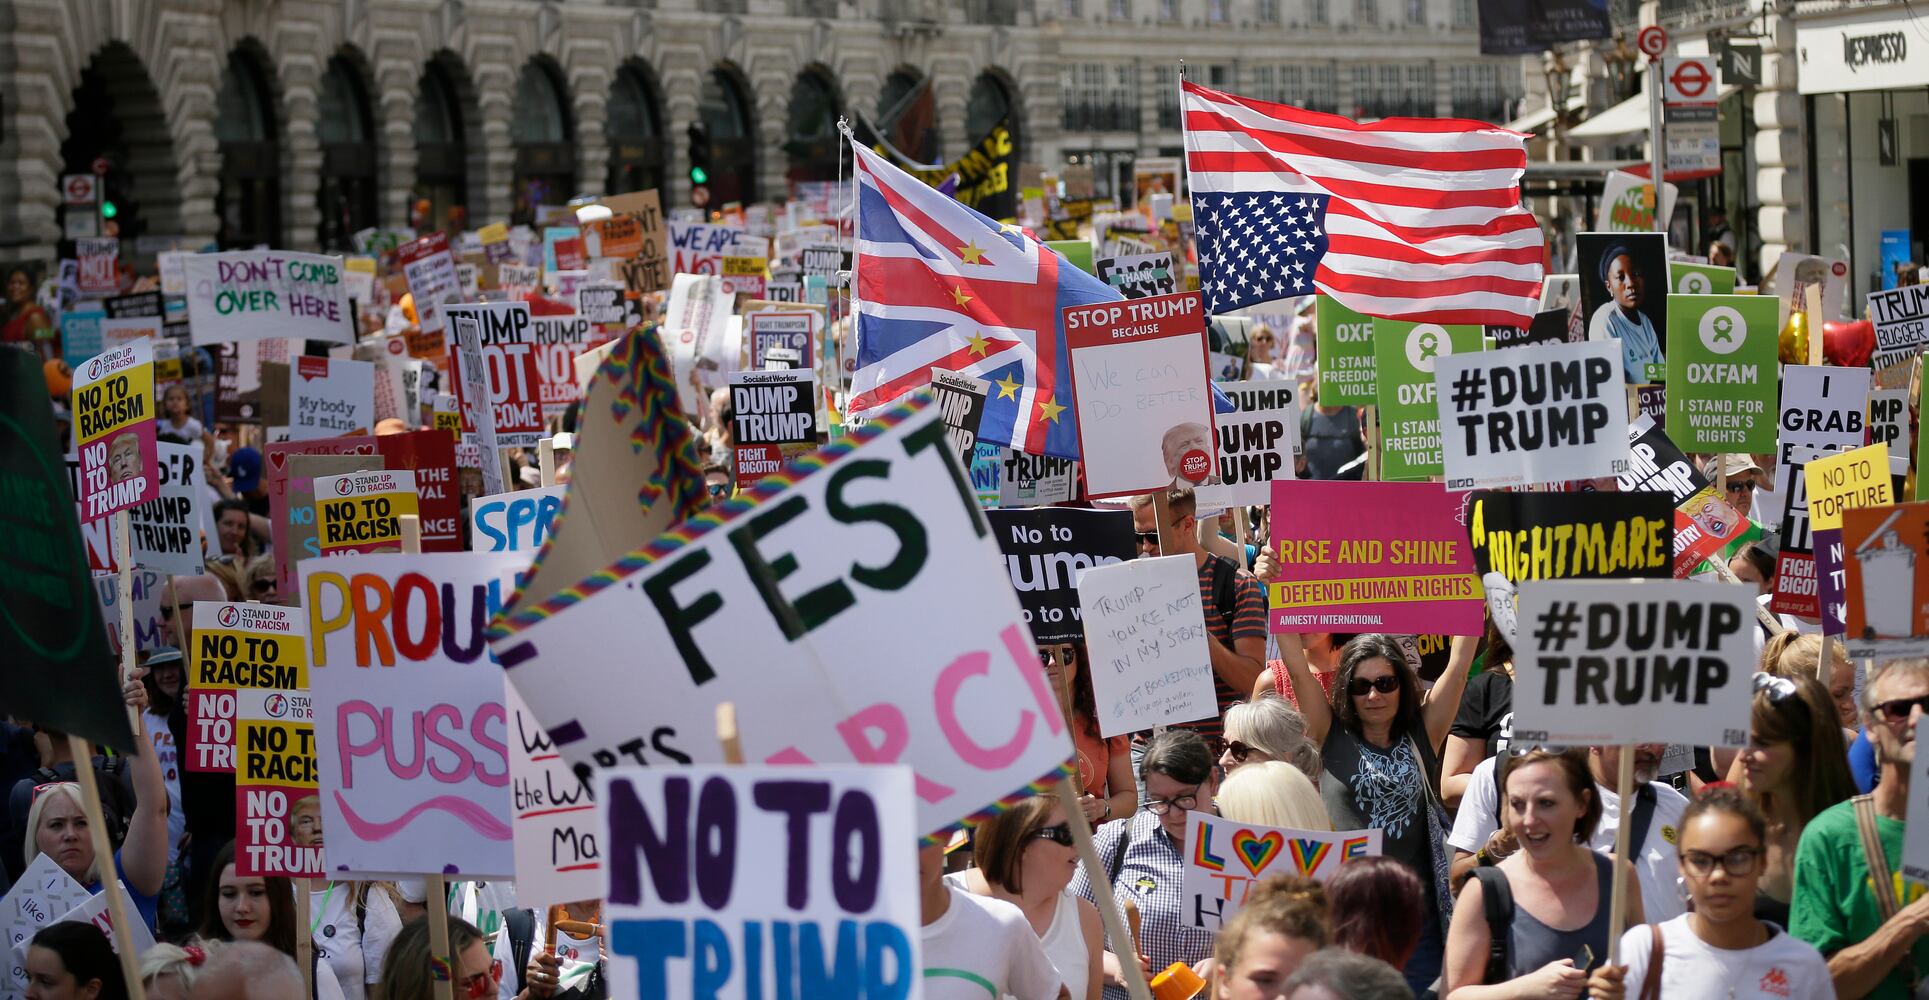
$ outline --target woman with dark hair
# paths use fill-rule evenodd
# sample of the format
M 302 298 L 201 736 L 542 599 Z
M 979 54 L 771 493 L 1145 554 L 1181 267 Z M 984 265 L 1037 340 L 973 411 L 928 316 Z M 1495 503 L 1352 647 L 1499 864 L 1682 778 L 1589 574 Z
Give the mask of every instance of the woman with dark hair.
M 1425 895 L 1421 883 L 1408 867 L 1386 857 L 1367 857 L 1345 863 L 1324 884 L 1330 915 L 1331 944 L 1381 960 L 1396 969 L 1404 967 L 1419 939 L 1425 914 L 1421 907 Z
M 1475 769 L 1481 761 L 1506 750 L 1512 739 L 1512 696 L 1515 654 L 1510 644 L 1489 616 L 1485 624 L 1485 669 L 1469 681 L 1445 743 L 1441 783 L 1442 801 L 1450 809 L 1457 809 Z
M 1362 634 L 1349 641 L 1343 650 L 1330 701 L 1325 700 L 1295 635 L 1280 636 L 1280 652 L 1306 721 L 1308 736 L 1320 745 L 1322 760 L 1320 791 L 1336 830 L 1375 828 L 1382 830 L 1382 853 L 1407 865 L 1422 883 L 1425 920 L 1420 940 L 1403 971 L 1416 993 L 1428 987 L 1439 974 L 1453 902 L 1448 886 L 1449 856 L 1443 842 L 1447 827 L 1438 787 L 1440 750 L 1455 717 L 1477 641 L 1472 637 L 1454 637 L 1449 663 L 1435 685 L 1422 696 L 1417 676 L 1393 637 L 1382 634 Z
M 1130 736 L 1122 735 L 1107 739 L 1100 736 L 1088 658 L 1083 641 L 1046 647 L 1046 672 L 1061 706 L 1070 704 L 1070 724 L 1080 772 L 1081 806 L 1090 824 L 1099 825 L 1112 819 L 1131 816 L 1137 807 L 1137 792 L 1132 770 Z
M 53 340 L 58 327 L 35 299 L 35 284 L 33 272 L 23 264 L 6 268 L 5 285 L 4 319 L 0 319 L 0 343 L 22 343 Z
M 978 824 L 973 830 L 972 851 L 977 867 L 944 876 L 954 887 L 1014 904 L 1023 913 L 1073 1000 L 1098 1000 L 1102 990 L 1104 934 L 1096 905 L 1066 891 L 1078 866 L 1070 828 L 1057 796 L 1032 796 Z
M 1748 544 L 1728 561 L 1729 569 L 1740 582 L 1756 586 L 1758 594 L 1772 593 L 1775 574 L 1775 558 L 1759 541 Z
M 64 922 L 51 925 L 36 933 L 27 950 L 25 966 L 26 1000 L 124 1000 L 128 995 L 124 976 L 115 953 L 103 932 L 91 922 Z
M 1214 956 L 1212 995 L 1219 1000 L 1265 1000 L 1282 995 L 1284 984 L 1305 959 L 1326 945 L 1328 937 L 1327 899 L 1320 884 L 1299 876 L 1274 876 L 1253 887 L 1241 909 L 1221 928 Z
M 291 880 L 283 877 L 244 877 L 237 874 L 235 861 L 236 845 L 231 841 L 216 854 L 207 878 L 200 935 L 205 939 L 226 941 L 257 940 L 270 945 L 294 958 L 298 931 Z
M 1756 875 L 1755 916 L 1786 928 L 1793 889 L 1794 859 L 1802 831 L 1819 812 L 1854 796 L 1855 789 L 1833 703 L 1826 689 L 1812 677 L 1800 674 L 1787 678 L 1759 672 L 1755 675 L 1749 742 L 1730 771 L 1747 800 L 1767 818 L 1762 864 Z

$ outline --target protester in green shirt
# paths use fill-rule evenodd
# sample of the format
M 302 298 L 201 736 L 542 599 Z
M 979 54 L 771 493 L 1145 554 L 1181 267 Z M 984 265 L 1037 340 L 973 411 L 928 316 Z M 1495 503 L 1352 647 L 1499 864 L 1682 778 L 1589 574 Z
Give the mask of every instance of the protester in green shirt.
M 1866 684 L 1863 694 L 1864 719 L 1882 769 L 1876 793 L 1835 805 L 1817 815 L 1803 832 L 1796 852 L 1789 932 L 1827 955 L 1831 977 L 1841 999 L 1908 1000 L 1919 970 L 1929 970 L 1929 897 L 1922 886 L 1902 879 L 1903 833 L 1915 753 L 1915 722 L 1929 712 L 1929 660 L 1900 660 L 1882 667 Z M 1872 880 L 1857 815 L 1858 806 L 1868 813 L 1880 843 L 1879 875 L 1884 885 Z

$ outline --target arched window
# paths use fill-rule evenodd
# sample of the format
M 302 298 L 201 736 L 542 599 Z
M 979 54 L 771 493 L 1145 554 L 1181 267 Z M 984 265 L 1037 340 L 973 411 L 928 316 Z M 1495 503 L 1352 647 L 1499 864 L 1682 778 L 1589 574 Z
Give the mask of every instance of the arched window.
M 707 75 L 699 96 L 698 120 L 707 132 L 710 160 L 707 172 L 712 206 L 734 202 L 749 204 L 756 200 L 755 132 L 750 107 L 738 78 L 731 70 L 719 67 Z
M 427 218 L 413 221 L 428 229 L 448 229 L 455 225 L 466 226 L 468 195 L 466 126 L 458 81 L 461 70 L 451 57 L 443 55 L 429 61 L 419 82 L 414 117 L 418 158 L 415 200 L 429 202 Z
M 277 247 L 281 242 L 281 168 L 275 116 L 270 89 L 259 60 L 252 54 L 238 48 L 229 54 L 218 93 L 215 132 L 223 161 L 217 198 L 217 241 L 222 248 L 246 248 L 261 244 Z
M 572 122 L 561 79 L 552 63 L 534 58 L 525 65 L 519 77 L 511 114 L 511 140 L 515 150 L 514 206 L 510 216 L 513 222 L 534 223 L 537 205 L 564 205 L 574 193 L 576 165 Z
M 136 258 L 134 238 L 149 234 L 168 235 L 189 232 L 182 211 L 175 156 L 168 130 L 158 125 L 165 120 L 165 110 L 155 84 L 136 53 L 123 42 L 111 42 L 93 54 L 72 94 L 73 108 L 65 120 L 66 132 L 60 147 L 61 174 L 93 174 L 97 163 L 106 166 L 97 206 L 61 208 L 64 234 L 121 237 L 123 260 Z M 72 258 L 74 251 L 70 237 L 60 244 L 60 257 Z
M 347 55 L 332 56 L 321 82 L 318 105 L 317 134 L 322 153 L 321 181 L 316 199 L 320 218 L 318 240 L 324 250 L 347 250 L 353 248 L 353 233 L 378 224 L 377 136 L 366 88 L 357 63 Z
M 787 112 L 785 150 L 789 160 L 788 179 L 792 182 L 831 181 L 837 177 L 839 152 L 836 122 L 841 112 L 841 102 L 829 77 L 822 68 L 810 68 L 799 74 L 792 86 Z
M 923 164 L 937 163 L 939 156 L 939 142 L 935 94 L 925 77 L 908 68 L 901 68 L 888 75 L 880 92 L 876 122 L 883 138 L 903 154 Z
M 655 89 L 646 70 L 636 63 L 620 68 L 613 83 L 606 111 L 607 136 L 610 150 L 607 192 L 617 194 L 662 188 L 665 175 L 666 152 Z

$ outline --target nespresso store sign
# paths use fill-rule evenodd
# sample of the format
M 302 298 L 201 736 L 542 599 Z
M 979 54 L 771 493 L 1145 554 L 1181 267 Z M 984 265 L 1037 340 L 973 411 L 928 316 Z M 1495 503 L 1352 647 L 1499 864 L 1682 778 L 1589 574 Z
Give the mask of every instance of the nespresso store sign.
M 1913 35 L 1907 7 L 1899 6 L 1848 16 L 1798 20 L 1797 25 L 1798 90 L 1804 94 L 1896 89 L 1929 86 L 1929 43 Z

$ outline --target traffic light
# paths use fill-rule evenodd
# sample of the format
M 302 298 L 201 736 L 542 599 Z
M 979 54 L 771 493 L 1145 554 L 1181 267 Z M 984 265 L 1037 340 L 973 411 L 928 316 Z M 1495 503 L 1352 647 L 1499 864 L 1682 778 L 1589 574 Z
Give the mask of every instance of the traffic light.
M 700 122 L 689 124 L 687 131 L 688 142 L 687 157 L 691 187 L 691 202 L 700 208 L 709 202 L 708 182 L 710 177 L 711 146 L 707 126 Z

